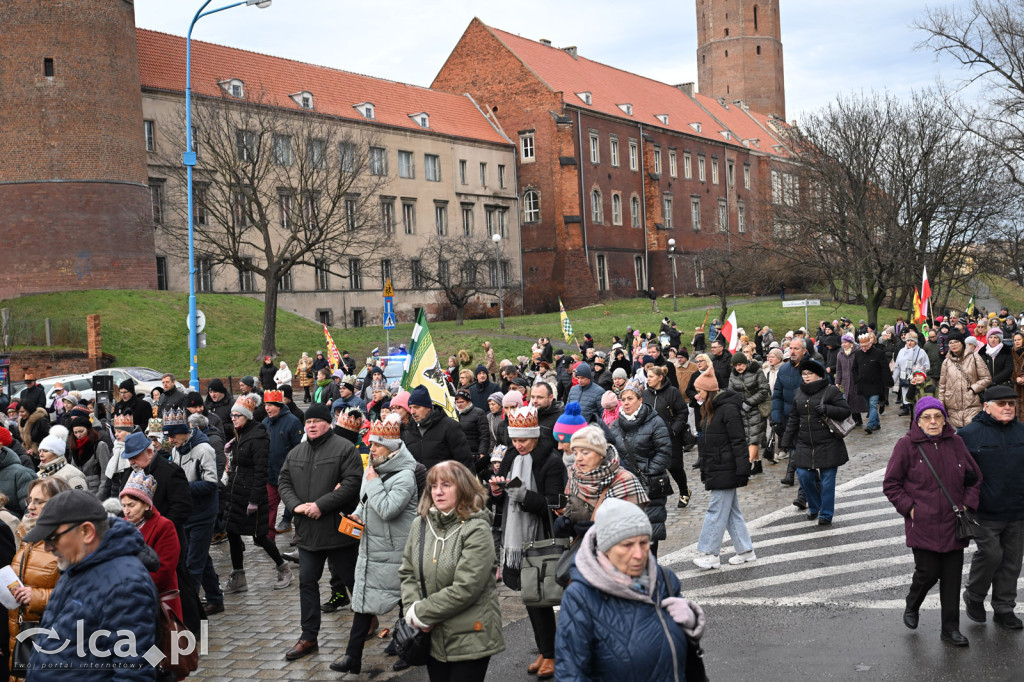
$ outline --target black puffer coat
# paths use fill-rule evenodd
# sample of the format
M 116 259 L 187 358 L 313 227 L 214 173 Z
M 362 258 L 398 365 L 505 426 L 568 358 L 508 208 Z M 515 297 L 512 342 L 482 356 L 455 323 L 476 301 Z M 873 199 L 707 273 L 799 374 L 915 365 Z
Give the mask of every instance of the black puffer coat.
M 982 359 L 989 370 L 992 380 L 991 386 L 1010 385 L 1014 367 L 1011 348 L 1004 344 L 999 352 L 993 357 L 989 354 L 987 345 L 978 352 L 978 356 Z
M 724 490 L 747 486 L 750 466 L 746 439 L 740 406 L 744 398 L 734 391 L 727 389 L 717 393 L 712 400 L 714 411 L 710 420 L 700 425 L 698 443 L 701 478 L 707 490 Z
M 828 384 L 828 379 L 820 379 L 813 382 L 802 384 L 797 392 L 781 445 L 782 449 L 796 449 L 791 457 L 795 467 L 809 469 L 826 469 L 839 467 L 849 460 L 847 450 L 843 438 L 837 436 L 826 426 L 825 417 L 819 415 L 816 408 L 820 404 L 824 405 L 827 417 L 841 422 L 852 414 L 848 404 L 839 388 Z
M 650 490 L 646 483 L 651 477 L 664 474 L 671 460 L 672 442 L 668 429 L 660 417 L 648 405 L 642 404 L 638 410 L 636 419 L 629 422 L 622 413 L 610 426 L 615 445 L 620 455 L 620 464 L 640 479 L 650 498 Z M 664 497 L 652 497 L 645 511 L 652 525 L 651 541 L 663 540 L 667 537 L 665 523 L 667 516 Z
M 228 506 L 226 529 L 239 535 L 266 536 L 269 530 L 269 504 L 267 494 L 268 465 L 270 450 L 270 439 L 266 428 L 263 424 L 248 420 L 245 425 L 239 429 L 230 454 L 229 477 L 227 486 Z M 246 514 L 248 503 L 258 504 L 258 511 L 252 515 Z
M 739 394 L 742 399 L 741 403 L 748 405 L 752 408 L 744 412 L 741 406 L 741 417 L 743 422 L 746 441 L 748 445 L 761 445 L 765 440 L 766 433 L 765 428 L 766 418 L 760 413 L 761 405 L 767 404 L 769 411 L 771 398 L 767 376 L 761 369 L 761 365 L 752 359 L 743 374 L 739 374 L 734 370 L 730 376 L 728 388 Z
M 467 466 L 471 471 L 475 470 L 475 458 L 468 445 L 466 437 L 458 422 L 447 416 L 443 409 L 435 405 L 430 413 L 419 423 L 411 419 L 402 430 L 402 439 L 415 459 L 428 468 L 444 460 L 456 460 Z
M 659 389 L 652 389 L 649 385 L 643 392 L 642 401 L 660 417 L 668 429 L 672 443 L 672 456 L 677 459 L 681 456 L 682 448 L 684 444 L 684 432 L 688 432 L 688 423 L 689 411 L 685 399 L 678 389 L 665 379 Z

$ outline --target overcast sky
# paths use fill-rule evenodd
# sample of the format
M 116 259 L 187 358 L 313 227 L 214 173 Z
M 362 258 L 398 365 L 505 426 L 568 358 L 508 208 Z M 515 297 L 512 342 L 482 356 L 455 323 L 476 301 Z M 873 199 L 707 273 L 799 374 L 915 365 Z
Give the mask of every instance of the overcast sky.
M 670 2 L 593 0 L 489 2 L 474 0 L 377 0 L 373 2 L 347 2 L 343 0 L 274 0 L 271 8 L 239 7 L 207 17 L 198 22 L 192 38 L 419 85 L 429 85 L 474 15 L 489 25 L 532 39 L 548 38 L 557 46 L 576 45 L 581 56 L 672 84 L 696 80 L 696 0 Z M 782 0 L 781 8 L 788 118 L 799 119 L 802 113 L 824 106 L 839 94 L 885 89 L 900 95 L 935 83 L 938 77 L 953 82 L 962 75 L 956 66 L 915 47 L 924 35 L 910 27 L 928 6 L 965 5 L 968 0 L 859 0 L 853 3 L 830 0 Z M 135 0 L 137 26 L 183 36 L 201 1 Z M 230 4 L 229 0 L 213 0 L 211 8 Z

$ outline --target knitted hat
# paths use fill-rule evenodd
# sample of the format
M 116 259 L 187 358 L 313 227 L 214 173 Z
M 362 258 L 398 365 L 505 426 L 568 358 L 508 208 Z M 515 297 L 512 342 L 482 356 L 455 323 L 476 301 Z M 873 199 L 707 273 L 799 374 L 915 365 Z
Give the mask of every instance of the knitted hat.
M 129 378 L 119 384 L 119 390 L 126 390 L 132 393 L 136 392 L 135 391 L 135 384 L 133 379 Z
M 744 353 L 738 351 L 732 356 L 731 363 L 733 367 L 741 364 L 746 365 L 750 363 L 747 357 Z
M 156 418 L 152 418 L 148 421 L 147 428 L 147 436 L 163 438 L 163 426 L 162 419 Z
M 344 370 L 340 369 L 336 369 L 332 374 L 332 378 L 344 379 L 345 375 L 345 374 Z
M 88 416 L 76 416 L 71 419 L 69 423 L 69 426 L 72 431 L 75 427 L 80 427 L 88 429 L 92 427 L 92 424 Z
M 820 377 L 824 377 L 826 373 L 825 368 L 819 363 L 813 360 L 806 360 L 799 365 L 799 367 L 801 372 L 806 371 L 811 371 Z
M 488 402 L 495 402 L 500 405 L 502 405 L 504 395 L 500 391 L 492 393 L 488 397 Z
M 854 343 L 856 342 L 852 334 L 846 333 L 842 335 L 841 340 L 843 342 L 847 342 Z
M 455 394 L 454 399 L 462 399 L 468 402 L 472 401 L 471 395 L 470 395 L 469 391 L 463 389 L 459 389 Z
M 613 379 L 628 379 L 628 374 L 624 368 L 620 367 L 614 370 L 612 374 Z
M 987 332 L 986 338 L 989 338 L 993 336 L 997 336 L 1001 338 L 1004 336 L 1002 329 L 998 327 L 994 327 Z
M 504 458 L 507 451 L 507 446 L 498 444 L 494 447 L 490 456 L 490 461 L 492 464 L 496 462 L 501 462 Z
M 250 375 L 242 376 L 241 383 L 246 385 L 250 388 L 254 388 L 256 381 L 254 377 Z
M 257 408 L 258 404 L 252 395 L 245 395 L 238 398 L 231 409 L 231 413 L 235 414 L 239 414 L 250 420 L 253 419 L 253 413 Z
M 199 393 L 194 391 L 189 391 L 186 396 L 185 407 L 198 407 L 203 406 L 203 398 Z
M 281 386 L 279 390 L 282 392 L 282 398 L 287 398 L 285 399 L 291 400 L 293 396 L 293 389 L 291 385 L 287 384 Z
M 431 408 L 433 407 L 433 401 L 427 388 L 421 385 L 414 388 L 408 399 L 409 406 L 419 406 Z
M 694 388 L 698 390 L 703 390 L 707 392 L 718 391 L 720 387 L 713 367 L 709 366 L 707 370 L 706 370 L 698 376 L 694 383 Z
M 614 392 L 609 390 L 604 393 L 601 400 L 601 407 L 607 410 L 614 410 L 618 405 L 618 398 Z
M 583 428 L 587 425 L 586 419 L 582 417 L 580 404 L 576 401 L 572 401 L 567 404 L 563 413 L 556 422 L 553 428 L 553 434 L 555 438 L 559 443 L 570 442 L 572 435 Z
M 395 414 L 391 414 L 384 418 L 384 420 L 378 420 L 373 423 L 370 430 L 368 438 L 370 442 L 377 443 L 392 451 L 398 450 L 402 446 L 401 433 L 401 419 Z
M 220 393 L 228 393 L 222 381 L 218 378 L 214 378 L 208 382 L 208 391 L 214 391 Z
M 119 497 L 123 497 L 127 496 L 135 498 L 150 507 L 154 507 L 152 498 L 157 484 L 155 478 L 151 475 L 147 475 L 142 471 L 133 471 L 129 476 L 128 480 L 124 487 L 121 491 Z
M 0 446 L 9 447 L 13 441 L 13 437 L 10 431 L 6 428 L 0 426 Z
M 986 389 L 982 395 L 983 402 L 987 402 L 1001 400 L 1017 400 L 1017 392 L 1012 388 L 1005 385 L 1000 385 Z
M 583 378 L 592 379 L 592 371 L 590 365 L 585 362 L 579 362 L 574 369 L 575 374 L 577 378 Z
M 975 347 L 979 346 L 980 342 L 977 338 L 972 335 L 968 336 L 965 336 L 964 340 L 964 344 L 968 346 Z
M 629 379 L 620 392 L 620 396 L 627 391 L 635 393 L 638 398 L 642 398 L 644 389 L 644 387 L 636 377 Z
M 937 409 L 942 412 L 943 416 L 948 418 L 945 407 L 937 398 L 930 396 L 924 396 L 918 400 L 915 406 L 914 417 L 915 422 L 918 421 L 922 412 L 929 409 Z
M 639 536 L 650 536 L 652 532 L 651 524 L 645 512 L 633 503 L 608 496 L 598 508 L 595 516 L 594 529 L 597 547 L 602 552 L 607 553 L 610 549 L 623 540 Z
M 531 406 L 523 406 L 508 415 L 508 426 L 507 430 L 510 438 L 520 438 L 524 439 L 535 438 L 539 438 L 540 434 L 537 411 Z
M 66 446 L 65 441 L 52 435 L 44 437 L 39 446 L 39 450 L 46 450 L 59 457 L 65 455 Z
M 305 420 L 308 421 L 312 419 L 320 420 L 330 424 L 332 421 L 331 413 L 327 406 L 319 403 L 313 403 L 305 412 Z
M 474 373 L 474 374 L 478 374 L 482 372 L 486 374 L 489 374 L 487 367 L 483 364 L 479 364 L 476 369 Z
M 284 403 L 284 396 L 283 391 L 277 390 L 269 390 L 264 392 L 264 403 L 269 404 L 274 404 L 282 407 Z
M 580 448 L 590 450 L 599 454 L 604 458 L 608 452 L 608 443 L 603 431 L 599 426 L 593 425 L 589 425 L 580 429 L 573 434 L 570 443 L 572 448 Z
M 502 397 L 502 407 L 506 408 L 513 407 L 511 408 L 521 407 L 523 404 L 523 394 L 517 391 L 510 391 Z
M 409 412 L 409 401 L 410 393 L 404 390 L 400 390 L 397 394 L 392 397 L 390 404 L 391 410 L 399 406 Z

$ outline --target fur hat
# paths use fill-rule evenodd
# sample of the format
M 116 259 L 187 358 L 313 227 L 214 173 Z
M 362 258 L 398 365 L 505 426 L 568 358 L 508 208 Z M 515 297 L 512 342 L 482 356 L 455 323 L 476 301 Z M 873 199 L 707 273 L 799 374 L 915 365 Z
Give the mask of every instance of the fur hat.
M 508 426 L 507 431 L 510 438 L 520 438 L 524 439 L 533 438 L 539 438 L 540 434 L 537 411 L 531 406 L 523 406 L 510 413 L 507 418 L 508 422 Z
M 133 471 L 129 476 L 128 480 L 118 497 L 132 497 L 142 502 L 153 509 L 154 506 L 152 498 L 157 484 L 155 478 L 151 475 L 147 475 L 142 471 Z
M 638 506 L 630 502 L 607 496 L 595 513 L 594 529 L 597 547 L 601 552 L 606 553 L 618 543 L 629 538 L 640 536 L 650 536 L 652 532 L 651 524 L 645 512 Z
M 717 391 L 720 389 L 717 378 L 715 374 L 713 366 L 709 366 L 707 370 L 706 370 L 698 376 L 694 383 L 694 388 L 698 390 L 703 390 L 707 392 Z
M 392 451 L 398 450 L 402 446 L 401 431 L 401 419 L 395 414 L 390 414 L 382 420 L 378 420 L 373 423 L 370 429 L 368 440 L 373 443 L 377 443 Z

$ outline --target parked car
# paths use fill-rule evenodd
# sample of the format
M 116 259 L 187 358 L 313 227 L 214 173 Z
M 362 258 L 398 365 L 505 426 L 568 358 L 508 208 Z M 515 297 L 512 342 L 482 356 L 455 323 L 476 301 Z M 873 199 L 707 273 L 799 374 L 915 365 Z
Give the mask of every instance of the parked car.
M 390 356 L 382 358 L 387 364 L 383 367 L 385 379 L 389 387 L 395 389 L 400 383 L 404 373 L 404 362 L 407 356 L 404 355 L 400 356 Z M 361 391 L 364 386 L 367 373 L 367 368 L 364 366 L 357 375 L 357 389 Z
M 61 382 L 67 391 L 78 391 L 85 400 L 91 400 L 95 397 L 90 376 L 86 374 L 78 374 L 74 375 L 60 375 L 39 379 L 37 383 L 42 386 L 47 397 L 47 407 L 52 403 L 54 396 L 54 383 Z M 23 380 L 11 383 L 11 395 L 16 399 L 20 397 L 20 393 L 27 386 Z
M 161 381 L 163 373 L 146 367 L 117 367 L 98 370 L 88 376 L 114 376 L 114 395 L 115 401 L 119 399 L 117 395 L 117 387 L 124 381 L 130 377 L 136 384 L 136 393 L 142 397 L 148 397 L 154 388 L 162 386 Z M 174 382 L 180 391 L 187 392 L 188 388 L 179 381 Z

